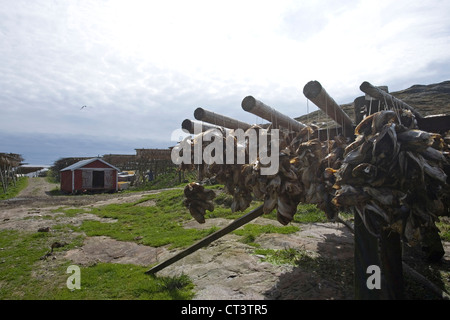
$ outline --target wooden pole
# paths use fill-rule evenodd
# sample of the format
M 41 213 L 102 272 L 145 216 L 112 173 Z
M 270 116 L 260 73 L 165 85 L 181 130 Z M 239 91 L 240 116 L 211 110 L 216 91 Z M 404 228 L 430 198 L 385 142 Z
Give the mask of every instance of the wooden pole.
M 256 115 L 272 123 L 274 127 L 281 126 L 291 130 L 299 132 L 306 127 L 306 125 L 287 116 L 279 112 L 271 107 L 266 105 L 260 101 L 251 96 L 246 96 L 243 100 L 241 104 L 242 108 L 246 111 Z
M 216 232 L 199 241 L 193 245 L 172 257 L 146 271 L 146 274 L 154 274 L 157 272 L 187 256 L 204 247 L 216 240 L 231 232 L 249 222 L 260 216 L 264 213 L 263 208 L 263 204 L 255 209 L 235 220 L 227 226 Z
M 357 97 L 354 101 L 354 107 L 355 119 L 355 123 L 358 124 L 363 120 L 364 116 L 366 113 L 365 111 L 366 101 L 364 96 L 359 96 L 361 97 Z
M 437 133 L 443 134 L 447 131 L 450 130 L 450 115 L 438 115 L 440 116 L 436 116 L 421 118 L 417 118 L 418 127 L 422 130 Z
M 220 127 L 216 126 L 208 125 L 204 123 L 196 122 L 189 119 L 185 119 L 182 123 L 181 128 L 187 130 L 190 134 L 194 134 L 194 128 L 195 124 L 199 124 L 197 125 L 201 126 L 201 132 L 204 132 L 210 129 L 220 129 Z
M 401 241 L 400 236 L 398 233 L 387 230 L 382 230 L 380 238 L 380 257 L 382 278 L 381 279 L 381 299 L 399 300 L 404 298 L 404 281 L 403 277 L 402 254 Z
M 396 98 L 390 94 L 377 87 L 373 86 L 373 85 L 366 81 L 360 85 L 360 90 L 374 98 L 381 101 L 385 102 L 389 108 L 394 109 L 398 108 L 407 109 L 411 111 L 417 119 L 423 119 L 422 115 L 416 110 L 412 107 L 401 100 Z
M 354 288 L 355 300 L 381 300 L 381 290 L 377 289 L 368 289 L 367 282 L 368 275 L 367 271 L 369 266 L 374 265 L 380 266 L 378 239 L 368 232 L 358 212 L 354 212 Z
M 332 119 L 338 124 L 342 126 L 344 130 L 345 135 L 351 137 L 354 135 L 354 124 L 350 118 L 341 108 L 335 101 L 326 91 L 318 81 L 309 81 L 305 86 L 303 90 L 304 95 L 323 111 Z
M 197 108 L 194 112 L 195 119 L 213 124 L 219 126 L 231 129 L 239 129 L 248 130 L 251 126 L 250 124 L 225 116 L 206 110 L 202 108 Z

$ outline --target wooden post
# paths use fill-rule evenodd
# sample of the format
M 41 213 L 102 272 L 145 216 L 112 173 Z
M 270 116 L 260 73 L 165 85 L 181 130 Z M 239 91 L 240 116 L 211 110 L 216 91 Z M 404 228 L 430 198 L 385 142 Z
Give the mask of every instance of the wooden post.
M 404 284 L 403 277 L 402 254 L 400 235 L 398 233 L 387 230 L 381 231 L 380 244 L 380 248 L 381 276 L 382 274 L 381 283 L 381 299 L 399 300 L 404 298 Z
M 354 107 L 355 119 L 355 123 L 358 124 L 363 120 L 364 116 L 366 113 L 365 108 L 366 104 L 365 100 L 366 101 L 364 96 L 360 96 L 354 100 Z
M 354 135 L 354 125 L 351 119 L 329 95 L 326 91 L 318 81 L 309 81 L 305 86 L 303 90 L 304 95 L 323 111 L 332 119 L 338 124 L 344 128 L 344 132 L 346 136 L 351 137 Z
M 385 102 L 389 108 L 394 109 L 402 108 L 403 109 L 407 109 L 411 111 L 417 119 L 423 119 L 422 115 L 412 107 L 401 100 L 396 98 L 390 94 L 377 87 L 373 86 L 373 85 L 366 81 L 360 85 L 360 90 L 374 98 L 381 101 Z
M 251 126 L 250 124 L 228 117 L 206 110 L 202 108 L 197 108 L 194 112 L 195 119 L 213 124 L 218 126 L 222 126 L 226 128 L 235 129 L 239 129 L 248 130 Z
M 281 126 L 287 129 L 298 132 L 307 126 L 279 112 L 271 107 L 266 105 L 260 101 L 251 96 L 246 96 L 243 100 L 241 104 L 242 108 L 246 111 L 256 115 L 268 121 L 272 122 L 273 126 L 276 127 Z
M 367 285 L 367 280 L 369 275 L 367 272 L 368 267 L 372 265 L 380 266 L 378 239 L 368 232 L 359 214 L 355 211 L 354 216 L 354 288 L 355 300 L 381 300 L 381 289 L 369 289 Z
M 220 127 L 218 126 L 206 125 L 208 124 L 196 122 L 189 119 L 185 119 L 182 123 L 181 128 L 187 130 L 190 134 L 194 134 L 194 128 L 195 124 L 199 124 L 197 125 L 201 126 L 201 132 L 204 132 L 210 129 L 220 129 Z
M 418 127 L 422 130 L 437 133 L 443 134 L 447 131 L 450 130 L 450 115 L 438 115 L 440 116 L 435 116 L 423 118 L 417 118 Z
M 260 216 L 264 213 L 263 209 L 263 205 L 262 205 L 242 216 L 231 223 L 225 227 L 217 231 L 196 243 L 172 257 L 161 263 L 153 267 L 149 270 L 144 273 L 148 274 L 154 274 L 159 271 L 181 259 L 189 255 L 231 232 Z

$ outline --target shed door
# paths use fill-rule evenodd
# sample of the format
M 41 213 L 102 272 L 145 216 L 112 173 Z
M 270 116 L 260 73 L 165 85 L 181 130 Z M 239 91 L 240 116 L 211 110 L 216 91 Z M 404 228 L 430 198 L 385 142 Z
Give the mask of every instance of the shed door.
M 88 170 L 83 170 L 82 173 L 82 188 L 92 188 L 92 179 L 93 181 L 92 175 L 92 171 Z
M 105 184 L 105 171 L 93 171 L 93 173 L 92 184 L 93 188 L 104 188 Z
M 113 171 L 111 170 L 109 170 L 104 172 L 104 187 L 107 189 L 113 189 Z

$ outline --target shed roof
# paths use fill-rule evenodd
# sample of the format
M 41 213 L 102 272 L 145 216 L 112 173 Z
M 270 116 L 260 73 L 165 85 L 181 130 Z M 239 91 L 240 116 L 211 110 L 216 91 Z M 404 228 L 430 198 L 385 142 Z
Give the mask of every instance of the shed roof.
M 72 171 L 83 167 L 97 160 L 100 161 L 105 164 L 118 171 L 121 171 L 118 168 L 108 163 L 100 158 L 92 158 L 90 159 L 82 160 L 71 165 L 65 168 L 60 170 L 61 171 L 66 171 L 70 170 Z

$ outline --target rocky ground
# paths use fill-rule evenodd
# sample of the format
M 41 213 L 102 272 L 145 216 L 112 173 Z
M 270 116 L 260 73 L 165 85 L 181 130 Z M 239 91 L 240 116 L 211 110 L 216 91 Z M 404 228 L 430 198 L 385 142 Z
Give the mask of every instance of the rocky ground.
M 352 273 L 353 267 L 353 235 L 345 225 L 334 223 L 314 223 L 298 225 L 301 231 L 291 234 L 264 234 L 254 240 L 261 248 L 272 249 L 294 249 L 303 251 L 308 258 L 305 264 L 291 265 L 283 264 L 278 265 L 264 261 L 265 255 L 254 255 L 254 247 L 240 242 L 237 235 L 229 234 L 161 271 L 157 275 L 189 275 L 196 287 L 196 299 L 229 299 L 233 300 L 250 299 L 353 299 Z M 154 191 L 126 194 L 109 194 L 82 196 L 51 196 L 49 191 L 55 187 L 41 178 L 32 178 L 27 188 L 17 198 L 0 202 L 0 229 L 14 229 L 36 231 L 40 228 L 50 228 L 54 225 L 68 223 L 75 225 L 81 224 L 83 220 L 90 219 L 100 220 L 106 223 L 114 223 L 114 219 L 104 219 L 89 213 L 79 214 L 74 217 L 67 217 L 53 209 L 63 206 L 91 207 L 114 203 L 134 201 L 145 195 Z M 105 237 L 87 237 L 82 247 L 57 253 L 56 259 L 68 259 L 79 265 L 89 265 L 96 262 L 129 263 L 146 266 L 162 261 L 179 252 L 162 247 L 154 248 L 130 242 L 124 242 Z M 192 220 L 185 224 L 185 228 L 208 228 L 214 225 L 222 227 L 229 223 L 229 219 L 208 219 L 203 226 Z M 259 218 L 251 223 L 280 225 L 275 221 L 263 218 Z M 446 245 L 446 264 L 450 259 L 450 248 Z M 49 215 L 54 219 L 44 219 Z M 153 202 L 142 205 L 155 205 Z

